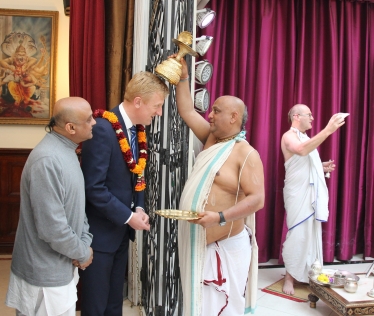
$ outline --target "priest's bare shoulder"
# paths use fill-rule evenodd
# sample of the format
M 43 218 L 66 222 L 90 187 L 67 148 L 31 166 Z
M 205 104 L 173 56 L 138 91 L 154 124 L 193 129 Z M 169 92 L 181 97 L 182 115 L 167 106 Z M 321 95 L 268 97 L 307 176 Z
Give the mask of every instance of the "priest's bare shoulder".
M 243 230 L 245 218 L 263 207 L 265 197 L 263 167 L 259 154 L 245 139 L 244 127 L 248 117 L 247 108 L 242 100 L 234 96 L 227 95 L 217 98 L 213 104 L 207 120 L 194 110 L 193 102 L 190 95 L 189 84 L 187 80 L 183 80 L 178 85 L 176 91 L 176 99 L 179 114 L 197 137 L 203 144 L 203 151 L 215 145 L 235 140 L 235 144 L 227 159 L 216 174 L 203 212 L 199 213 L 201 218 L 191 222 L 201 225 L 207 229 L 207 244 L 219 240 L 234 236 Z M 184 60 L 182 60 L 182 78 L 188 78 L 188 72 Z M 222 226 L 222 214 L 227 224 Z

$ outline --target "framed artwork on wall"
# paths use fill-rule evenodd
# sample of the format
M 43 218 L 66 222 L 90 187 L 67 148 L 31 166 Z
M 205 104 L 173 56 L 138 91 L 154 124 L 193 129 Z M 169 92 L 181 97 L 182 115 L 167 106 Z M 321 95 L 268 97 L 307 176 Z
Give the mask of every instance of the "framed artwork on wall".
M 55 101 L 56 56 L 57 48 L 58 20 L 58 11 L 21 10 L 9 9 L 0 9 L 0 124 L 47 124 L 52 116 L 52 108 Z

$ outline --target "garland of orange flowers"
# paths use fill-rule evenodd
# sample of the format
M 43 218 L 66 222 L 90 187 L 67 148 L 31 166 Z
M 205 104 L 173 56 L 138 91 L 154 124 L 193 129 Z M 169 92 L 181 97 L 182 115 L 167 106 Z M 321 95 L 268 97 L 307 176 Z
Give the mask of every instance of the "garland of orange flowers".
M 121 123 L 118 121 L 118 117 L 112 112 L 106 111 L 99 109 L 94 112 L 93 117 L 96 118 L 103 118 L 108 120 L 111 124 L 116 134 L 122 153 L 124 160 L 128 167 L 131 172 L 137 174 L 137 183 L 135 187 L 135 191 L 142 191 L 145 189 L 146 185 L 144 177 L 144 170 L 146 166 L 147 154 L 147 146 L 145 129 L 143 125 L 136 125 L 137 129 L 137 134 L 139 150 L 139 160 L 137 164 L 134 159 L 132 153 L 131 148 L 125 135 L 122 129 Z

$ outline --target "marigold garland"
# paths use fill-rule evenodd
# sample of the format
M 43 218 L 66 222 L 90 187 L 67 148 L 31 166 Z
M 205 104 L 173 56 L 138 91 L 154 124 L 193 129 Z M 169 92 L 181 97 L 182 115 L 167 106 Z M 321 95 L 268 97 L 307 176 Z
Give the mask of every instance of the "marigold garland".
M 133 157 L 132 152 L 127 139 L 122 129 L 121 123 L 118 121 L 118 117 L 112 112 L 106 111 L 99 109 L 94 112 L 93 117 L 96 118 L 103 118 L 108 120 L 111 124 L 116 134 L 122 153 L 124 159 L 130 171 L 137 174 L 137 183 L 135 187 L 135 191 L 142 191 L 145 189 L 146 185 L 144 177 L 144 170 L 146 166 L 147 154 L 147 149 L 146 136 L 145 129 L 143 125 L 136 125 L 139 151 L 139 160 L 137 164 Z

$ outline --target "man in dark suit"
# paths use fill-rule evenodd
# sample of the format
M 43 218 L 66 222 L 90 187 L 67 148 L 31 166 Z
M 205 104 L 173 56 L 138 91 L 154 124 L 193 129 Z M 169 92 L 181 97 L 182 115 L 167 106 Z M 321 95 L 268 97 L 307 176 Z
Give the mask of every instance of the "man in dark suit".
M 92 246 L 94 253 L 94 260 L 90 267 L 81 273 L 82 295 L 81 312 L 82 316 L 100 316 L 104 315 L 113 316 L 122 315 L 123 290 L 128 253 L 129 239 L 134 240 L 136 230 L 149 230 L 149 218 L 144 209 L 144 184 L 142 174 L 146 153 L 143 149 L 145 139 L 142 125 L 149 125 L 154 117 L 162 115 L 162 107 L 168 94 L 168 89 L 164 82 L 154 74 L 147 72 L 141 72 L 134 75 L 126 88 L 124 101 L 110 112 L 102 112 L 96 113 L 96 124 L 93 129 L 93 138 L 82 146 L 82 168 L 85 179 L 86 199 L 86 212 L 93 239 Z M 133 136 L 129 128 L 136 125 L 137 134 Z

